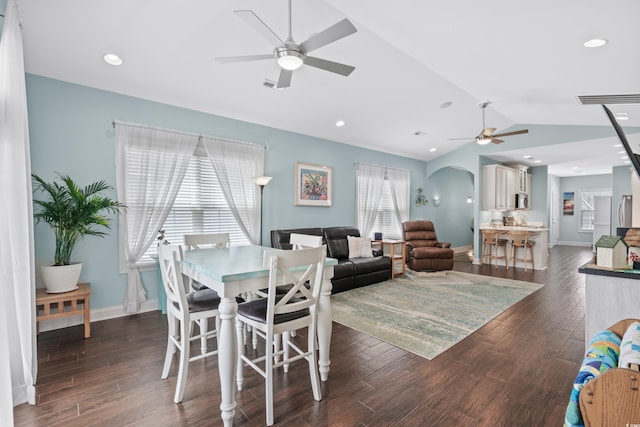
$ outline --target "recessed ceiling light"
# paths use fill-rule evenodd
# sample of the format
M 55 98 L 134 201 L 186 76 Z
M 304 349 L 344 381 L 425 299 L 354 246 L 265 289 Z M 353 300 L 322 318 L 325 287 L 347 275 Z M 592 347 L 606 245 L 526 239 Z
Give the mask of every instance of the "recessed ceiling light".
M 530 159 L 534 156 L 528 155 L 523 156 L 524 159 Z
M 622 151 L 618 151 L 618 154 L 624 154 L 625 152 L 623 149 Z
M 345 125 L 345 122 L 343 120 L 338 120 L 335 124 L 337 127 L 341 127 Z
M 574 170 L 578 170 L 580 168 L 576 166 L 575 166 L 571 168 Z
M 541 160 L 535 160 L 534 163 L 541 163 Z
M 450 107 L 453 103 L 451 101 L 447 101 L 447 102 L 442 103 L 440 106 L 441 109 L 445 109 Z
M 437 151 L 437 148 L 433 147 L 435 148 L 432 148 L 428 151 L 433 152 Z
M 616 113 L 615 118 L 618 120 L 629 120 L 629 118 L 628 113 Z
M 121 65 L 123 61 L 122 60 L 118 55 L 110 53 L 104 55 L 104 59 L 108 64 L 116 66 Z
M 625 160 L 625 159 L 629 158 L 626 156 L 622 156 L 621 159 Z
M 584 45 L 586 47 L 592 48 L 604 46 L 608 41 L 605 39 L 601 39 L 595 38 L 597 39 L 592 39 L 585 42 Z
M 622 144 L 614 144 L 613 147 L 617 148 L 622 146 Z
M 631 163 L 630 160 L 626 160 L 625 162 L 624 160 L 624 164 L 630 164 Z

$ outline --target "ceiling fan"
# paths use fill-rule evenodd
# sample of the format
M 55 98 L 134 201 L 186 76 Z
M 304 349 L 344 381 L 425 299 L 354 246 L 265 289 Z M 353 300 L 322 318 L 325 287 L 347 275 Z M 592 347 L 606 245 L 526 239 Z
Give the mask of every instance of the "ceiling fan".
M 313 35 L 301 44 L 297 44 L 292 37 L 292 23 L 291 0 L 288 1 L 289 33 L 285 42 L 251 10 L 235 10 L 235 14 L 275 46 L 272 54 L 265 54 L 214 58 L 219 62 L 224 64 L 259 60 L 276 59 L 277 63 L 281 68 L 276 88 L 285 88 L 290 86 L 293 71 L 305 64 L 320 69 L 347 76 L 353 71 L 355 67 L 314 57 L 308 55 L 308 53 L 357 32 L 356 28 L 348 19 L 344 19 L 320 32 Z
M 483 119 L 483 129 L 481 133 L 475 137 L 476 142 L 481 145 L 485 145 L 489 143 L 499 144 L 503 142 L 499 137 L 502 137 L 515 135 L 528 133 L 528 129 L 526 129 L 510 132 L 498 134 L 494 134 L 496 128 L 487 128 L 485 122 L 485 111 L 486 107 L 491 103 L 489 102 L 484 102 L 478 105 L 482 109 Z M 457 139 L 472 139 L 470 138 L 454 138 Z

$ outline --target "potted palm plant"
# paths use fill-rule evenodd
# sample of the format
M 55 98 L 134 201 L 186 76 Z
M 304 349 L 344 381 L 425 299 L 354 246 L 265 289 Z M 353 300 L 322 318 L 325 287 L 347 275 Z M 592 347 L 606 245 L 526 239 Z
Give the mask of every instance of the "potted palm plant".
M 48 293 L 57 293 L 70 291 L 76 289 L 82 266 L 82 262 L 71 262 L 71 256 L 74 248 L 78 241 L 87 235 L 104 237 L 110 228 L 110 222 L 106 215 L 118 213 L 127 206 L 101 194 L 105 191 L 113 188 L 104 181 L 99 181 L 82 188 L 67 175 L 58 175 L 59 180 L 48 182 L 33 173 L 34 193 L 40 192 L 47 196 L 42 200 L 34 200 L 35 209 L 34 216 L 36 222 L 45 221 L 55 233 L 55 256 L 53 265 L 43 265 L 41 272 Z

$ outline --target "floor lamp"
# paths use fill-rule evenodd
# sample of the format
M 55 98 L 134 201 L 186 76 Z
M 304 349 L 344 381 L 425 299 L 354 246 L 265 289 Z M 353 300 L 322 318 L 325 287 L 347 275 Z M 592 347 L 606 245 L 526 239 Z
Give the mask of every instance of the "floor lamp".
M 262 247 L 262 230 L 263 216 L 262 212 L 263 202 L 263 192 L 264 188 L 269 182 L 273 178 L 268 176 L 262 176 L 255 178 L 255 182 L 260 188 L 260 222 L 259 239 L 259 243 Z

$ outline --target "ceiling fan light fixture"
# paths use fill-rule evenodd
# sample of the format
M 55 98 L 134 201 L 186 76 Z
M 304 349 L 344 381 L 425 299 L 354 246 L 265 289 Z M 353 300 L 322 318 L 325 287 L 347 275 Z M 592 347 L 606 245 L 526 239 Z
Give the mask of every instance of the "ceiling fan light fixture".
M 490 143 L 492 139 L 491 137 L 479 136 L 480 137 L 476 137 L 476 142 L 480 145 L 486 145 Z
M 301 67 L 304 63 L 305 56 L 303 52 L 296 50 L 288 48 L 277 48 L 276 51 L 277 62 L 280 67 L 286 70 L 292 71 L 296 70 Z

